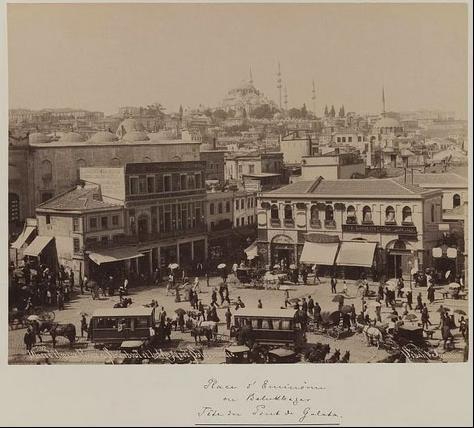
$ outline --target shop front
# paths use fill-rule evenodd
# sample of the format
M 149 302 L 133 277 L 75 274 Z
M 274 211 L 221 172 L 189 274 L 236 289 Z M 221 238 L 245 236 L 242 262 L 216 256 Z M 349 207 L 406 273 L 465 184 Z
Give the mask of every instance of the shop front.
M 270 245 L 271 263 L 272 266 L 277 264 L 283 267 L 288 267 L 288 266 L 297 262 L 297 248 L 296 244 L 291 237 L 281 234 L 273 238 Z

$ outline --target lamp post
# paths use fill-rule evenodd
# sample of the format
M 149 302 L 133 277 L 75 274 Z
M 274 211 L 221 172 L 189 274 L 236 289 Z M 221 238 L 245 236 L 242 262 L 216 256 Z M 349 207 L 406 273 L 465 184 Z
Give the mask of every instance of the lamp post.
M 408 261 L 409 271 L 409 278 L 410 290 L 412 290 L 412 266 L 413 264 L 411 260 Z

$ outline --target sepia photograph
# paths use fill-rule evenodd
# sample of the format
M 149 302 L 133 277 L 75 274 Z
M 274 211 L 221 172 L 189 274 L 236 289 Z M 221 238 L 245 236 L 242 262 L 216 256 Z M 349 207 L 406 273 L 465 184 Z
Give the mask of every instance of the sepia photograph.
M 469 252 L 470 137 L 469 118 L 469 27 L 467 3 L 170 4 L 148 3 L 6 3 L 6 34 L 8 82 L 8 247 L 8 316 L 4 319 L 9 365 L 226 365 L 283 364 L 305 365 L 397 363 L 468 364 L 470 311 Z M 217 381 L 210 380 L 206 388 L 217 388 Z

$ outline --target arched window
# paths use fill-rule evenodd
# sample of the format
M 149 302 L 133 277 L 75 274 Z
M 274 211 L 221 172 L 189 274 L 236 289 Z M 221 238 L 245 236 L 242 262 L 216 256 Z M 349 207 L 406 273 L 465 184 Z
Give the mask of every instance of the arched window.
M 41 175 L 43 180 L 46 181 L 51 181 L 52 179 L 52 163 L 48 160 L 44 160 L 41 164 Z
M 325 209 L 325 221 L 333 221 L 334 219 L 334 211 L 332 206 L 331 205 L 327 205 Z
M 287 204 L 284 208 L 284 216 L 285 220 L 292 220 L 293 218 L 293 210 L 291 205 Z
M 274 204 L 274 205 L 271 206 L 271 219 L 274 220 L 279 220 L 279 215 L 278 206 Z
M 372 223 L 372 215 L 371 208 L 368 206 L 364 206 L 363 211 L 363 223 Z
M 453 197 L 453 208 L 455 208 L 461 205 L 461 198 L 459 194 L 454 194 Z
M 412 212 L 410 207 L 406 206 L 405 206 L 402 211 L 402 219 L 404 223 L 412 223 Z
M 77 179 L 81 178 L 80 177 L 80 168 L 82 168 L 86 166 L 86 163 L 84 159 L 79 159 L 76 161 L 77 175 Z
M 317 206 L 312 204 L 310 213 L 311 219 L 311 221 L 319 221 L 319 210 Z
M 347 207 L 347 218 L 346 223 L 349 224 L 357 224 L 357 220 L 355 207 L 351 205 Z
M 385 219 L 385 223 L 388 224 L 396 224 L 395 215 L 395 210 L 392 206 L 388 206 L 385 211 L 385 215 L 386 215 Z

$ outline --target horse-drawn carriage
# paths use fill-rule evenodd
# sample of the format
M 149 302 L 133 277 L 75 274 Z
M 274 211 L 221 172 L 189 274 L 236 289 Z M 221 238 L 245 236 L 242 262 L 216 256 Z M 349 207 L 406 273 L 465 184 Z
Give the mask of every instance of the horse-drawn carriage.
M 261 282 L 265 274 L 265 270 L 264 269 L 244 267 L 239 267 L 236 272 L 237 279 L 243 284 L 253 284 Z
M 352 335 L 350 316 L 348 312 L 341 311 L 337 310 L 332 312 L 327 311 L 321 312 L 319 321 L 314 319 L 310 319 L 308 330 L 317 334 L 336 339 L 341 339 Z
M 19 310 L 18 308 L 13 308 L 9 313 L 9 325 L 10 329 L 19 328 L 20 326 L 24 328 L 28 326 L 32 321 L 47 321 L 52 322 L 55 318 L 55 312 L 50 310 L 45 309 L 41 307 L 32 307 L 28 309 Z

